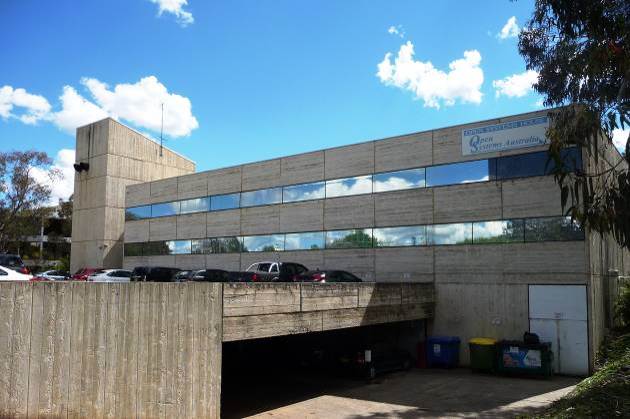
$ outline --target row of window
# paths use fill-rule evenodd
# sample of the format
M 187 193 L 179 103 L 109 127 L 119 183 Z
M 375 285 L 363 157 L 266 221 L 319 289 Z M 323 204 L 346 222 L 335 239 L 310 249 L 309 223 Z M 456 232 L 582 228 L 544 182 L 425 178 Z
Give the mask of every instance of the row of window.
M 439 186 L 545 175 L 549 174 L 553 165 L 549 164 L 547 152 L 533 153 L 457 163 L 346 178 L 236 193 L 210 196 L 186 200 L 127 208 L 126 213 L 126 220 L 132 220 L 229 209 L 347 196 L 418 188 Z M 581 167 L 581 158 L 578 148 L 565 150 L 565 160 L 572 170 Z
M 203 254 L 299 250 L 415 246 L 497 243 L 514 243 L 548 241 L 572 241 L 584 239 L 584 234 L 580 227 L 568 217 L 535 218 L 428 225 L 310 232 L 247 236 L 240 236 L 148 242 L 144 243 L 125 243 L 125 256 L 144 256 L 178 254 Z

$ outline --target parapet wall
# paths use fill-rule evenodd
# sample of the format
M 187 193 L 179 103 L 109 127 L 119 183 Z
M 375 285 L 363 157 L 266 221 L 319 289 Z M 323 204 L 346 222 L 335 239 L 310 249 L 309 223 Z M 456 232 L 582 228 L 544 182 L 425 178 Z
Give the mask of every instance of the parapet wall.
M 0 282 L 0 417 L 183 417 L 219 418 L 220 412 L 222 285 L 215 283 L 174 284 L 168 283 L 99 284 L 93 283 L 34 283 Z

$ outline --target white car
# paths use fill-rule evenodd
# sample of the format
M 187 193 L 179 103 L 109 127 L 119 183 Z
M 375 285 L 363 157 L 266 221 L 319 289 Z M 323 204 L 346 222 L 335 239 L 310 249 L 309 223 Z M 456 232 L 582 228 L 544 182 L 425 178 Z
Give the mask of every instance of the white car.
M 98 271 L 92 275 L 88 276 L 87 281 L 100 282 L 130 282 L 131 274 L 132 272 L 128 270 L 118 269 L 107 269 Z
M 0 266 L 0 281 L 28 281 L 34 277 L 29 274 L 25 274 L 19 273 L 7 267 Z
M 38 276 L 48 280 L 56 281 L 57 280 L 68 280 L 70 276 L 69 273 L 63 271 L 55 270 L 50 270 L 41 273 L 36 276 Z

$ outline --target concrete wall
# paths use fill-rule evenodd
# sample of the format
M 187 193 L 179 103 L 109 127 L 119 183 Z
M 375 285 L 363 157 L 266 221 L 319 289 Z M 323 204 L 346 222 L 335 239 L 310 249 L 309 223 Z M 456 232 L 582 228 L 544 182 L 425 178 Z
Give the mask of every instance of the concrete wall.
M 127 127 L 109 118 L 77 129 L 76 142 L 76 161 L 89 163 L 90 167 L 87 172 L 75 173 L 73 219 L 71 254 L 71 268 L 73 272 L 82 267 L 115 268 L 122 266 L 123 252 L 125 193 L 128 185 L 194 172 L 195 166 L 193 162 L 165 148 L 160 157 L 159 145 Z
M 219 418 L 220 412 L 222 309 L 222 284 L 202 283 L 176 284 L 143 283 L 125 284 L 0 282 L 0 413 L 0 417 L 91 417 L 180 417 Z
M 609 328 L 613 327 L 613 321 L 611 313 L 614 305 L 614 298 L 610 294 L 617 276 L 630 276 L 630 251 L 619 246 L 610 233 L 602 235 L 589 229 L 587 235 L 586 249 L 588 257 L 590 274 L 588 291 L 589 319 L 589 337 L 592 350 L 596 351 L 602 342 Z M 606 139 L 602 138 L 602 143 L 599 149 L 600 153 L 597 160 L 589 156 L 584 150 L 583 155 L 587 172 L 592 174 L 604 172 L 612 167 L 616 167 L 620 170 L 627 170 L 628 166 L 614 146 L 608 143 Z M 595 178 L 595 182 L 601 184 L 602 179 Z

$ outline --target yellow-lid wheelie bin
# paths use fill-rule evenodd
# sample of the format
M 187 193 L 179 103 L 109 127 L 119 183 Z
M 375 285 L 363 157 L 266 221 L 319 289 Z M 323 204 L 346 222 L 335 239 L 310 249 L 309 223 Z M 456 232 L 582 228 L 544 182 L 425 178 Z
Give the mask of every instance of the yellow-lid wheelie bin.
M 495 371 L 496 353 L 496 340 L 491 338 L 477 337 L 469 340 L 470 358 L 470 363 L 471 367 L 474 372 L 484 372 L 489 373 Z

